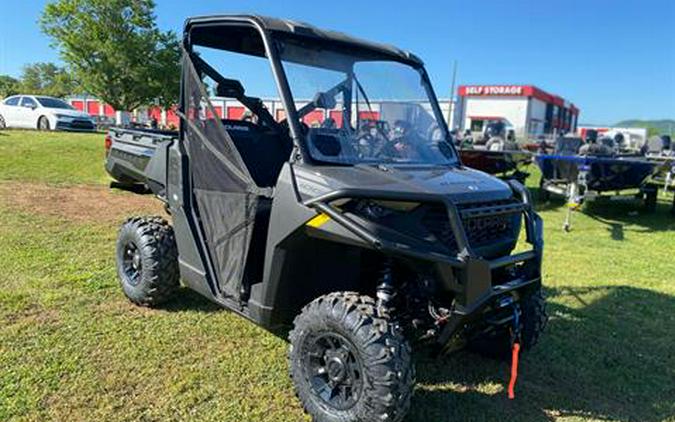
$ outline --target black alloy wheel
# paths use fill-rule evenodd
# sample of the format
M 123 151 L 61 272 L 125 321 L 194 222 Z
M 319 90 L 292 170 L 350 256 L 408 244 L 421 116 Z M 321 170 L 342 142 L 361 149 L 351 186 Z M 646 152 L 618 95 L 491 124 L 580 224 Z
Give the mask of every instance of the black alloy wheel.
M 344 337 L 336 333 L 323 333 L 315 337 L 306 339 L 304 346 L 305 376 L 315 395 L 319 397 L 327 404 L 333 408 L 343 410 L 351 408 L 360 398 L 364 384 L 362 362 L 353 345 Z

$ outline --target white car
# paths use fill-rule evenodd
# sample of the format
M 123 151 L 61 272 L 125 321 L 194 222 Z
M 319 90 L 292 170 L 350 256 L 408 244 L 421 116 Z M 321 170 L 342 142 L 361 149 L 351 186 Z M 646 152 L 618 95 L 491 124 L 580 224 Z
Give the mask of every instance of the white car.
M 92 131 L 96 128 L 94 122 L 88 114 L 77 110 L 62 100 L 53 97 L 26 95 L 17 95 L 6 98 L 0 105 L 0 128 L 29 128 L 41 130 L 69 130 Z

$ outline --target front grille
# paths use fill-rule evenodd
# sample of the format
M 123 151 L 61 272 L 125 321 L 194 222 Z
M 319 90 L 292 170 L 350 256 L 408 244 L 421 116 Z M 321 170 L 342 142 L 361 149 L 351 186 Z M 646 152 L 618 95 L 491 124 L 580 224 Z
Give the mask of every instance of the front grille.
M 84 120 L 73 120 L 70 125 L 72 128 L 77 129 L 93 129 L 94 125 L 90 121 Z
M 456 253 L 458 249 L 453 232 L 450 225 L 446 208 L 442 205 L 429 205 L 422 219 L 422 223 L 427 230 L 435 237 L 435 240 L 447 247 L 451 252 Z
M 508 248 L 512 248 L 517 238 L 520 225 L 520 214 L 522 210 L 522 204 L 513 198 L 508 200 L 479 203 L 462 204 L 457 206 L 460 217 L 470 245 L 476 251 L 481 255 L 483 249 L 493 246 Z M 457 252 L 458 248 L 451 228 L 446 208 L 441 204 L 429 206 L 423 218 L 423 224 L 436 238 L 440 242 L 453 252 Z M 485 252 L 488 255 L 498 255 L 500 251 Z

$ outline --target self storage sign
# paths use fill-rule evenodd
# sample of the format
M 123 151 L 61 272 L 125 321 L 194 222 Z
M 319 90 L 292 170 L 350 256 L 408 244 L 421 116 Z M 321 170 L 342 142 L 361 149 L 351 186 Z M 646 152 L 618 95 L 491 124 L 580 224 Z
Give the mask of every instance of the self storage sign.
M 463 95 L 478 96 L 484 95 L 487 96 L 503 95 L 504 96 L 519 96 L 523 95 L 523 86 L 515 85 L 496 85 L 484 86 L 478 85 L 480 86 L 465 86 Z

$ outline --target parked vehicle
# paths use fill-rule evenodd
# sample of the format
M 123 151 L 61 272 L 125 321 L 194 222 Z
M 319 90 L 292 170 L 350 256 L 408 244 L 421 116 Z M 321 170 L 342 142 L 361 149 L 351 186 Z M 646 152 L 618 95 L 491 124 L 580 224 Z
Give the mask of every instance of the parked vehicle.
M 115 117 L 107 116 L 91 116 L 91 118 L 94 123 L 95 127 L 97 131 L 107 131 L 117 123 Z
M 674 148 L 670 135 L 654 136 L 649 139 L 644 148 L 644 152 L 648 160 L 656 164 L 657 170 L 647 182 L 655 189 L 662 189 L 664 198 L 670 193 L 674 193 L 671 213 L 675 214 L 675 148 Z
M 467 166 L 505 179 L 514 179 L 523 184 L 529 175 L 524 168 L 532 163 L 532 153 L 521 148 L 516 141 L 513 129 L 508 129 L 507 124 L 504 120 L 489 121 L 479 140 L 475 141 L 468 131 L 464 136 L 456 136 L 454 140 L 463 164 Z
M 543 199 L 548 200 L 550 194 L 565 196 L 567 200 L 568 212 L 562 229 L 570 231 L 572 211 L 579 209 L 585 201 L 592 200 L 604 194 L 609 194 L 615 197 L 627 192 L 633 196 L 635 189 L 639 190 L 639 196 L 644 199 L 645 208 L 650 211 L 656 207 L 657 197 L 657 189 L 646 182 L 655 170 L 655 164 L 642 157 L 617 155 L 616 151 L 610 143 L 604 143 L 599 139 L 589 138 L 586 143 L 578 137 L 565 137 L 557 139 L 554 154 L 540 154 L 534 159 L 541 171 L 540 190 Z
M 523 184 L 530 173 L 525 171 L 525 167 L 532 163 L 532 153 L 518 149 L 512 150 L 491 150 L 476 148 L 464 148 L 459 150 L 462 163 L 467 166 L 505 179 L 514 179 Z
M 133 217 L 121 226 L 116 247 L 117 269 L 123 291 L 132 302 L 152 307 L 168 299 L 182 280 L 189 287 L 221 305 L 278 334 L 290 329 L 290 374 L 302 405 L 315 420 L 353 422 L 400 421 L 408 410 L 415 380 L 410 344 L 414 342 L 446 353 L 476 342 L 517 355 L 520 345 L 525 351 L 535 345 L 547 321 L 541 289 L 542 221 L 533 209 L 527 190 L 517 181 L 506 182 L 460 164 L 423 63 L 412 53 L 287 20 L 250 16 L 219 15 L 188 19 L 184 28 L 179 132 L 177 136 L 112 129 L 110 157 L 119 143 L 119 165 L 133 168 L 164 203 L 174 224 L 157 217 Z M 226 78 L 197 51 L 204 47 L 262 58 L 261 70 L 271 69 L 287 118 L 277 121 L 259 99 L 248 95 L 239 80 Z M 202 79 L 209 77 L 218 96 L 242 102 L 254 116 L 248 121 L 218 119 Z M 369 122 L 368 138 L 360 126 L 359 107 L 370 108 L 370 100 L 378 100 L 383 92 L 398 102 L 377 117 L 391 128 Z M 302 118 L 317 109 L 331 110 L 334 121 L 317 128 L 302 124 Z M 294 93 L 312 87 L 314 100 L 297 108 Z M 529 247 L 513 253 L 522 229 Z M 132 162 L 145 153 L 152 151 L 147 163 Z M 300 68 L 305 76 L 289 78 L 289 73 Z M 386 80 L 386 91 L 377 90 L 382 80 Z
M 153 129 L 133 128 L 135 129 L 112 127 L 105 138 L 105 168 L 108 173 L 115 181 L 115 187 L 135 191 L 142 191 L 146 188 L 150 190 L 150 185 L 155 183 L 155 179 L 161 179 L 163 175 L 153 177 L 156 171 L 162 172 L 167 171 L 163 167 L 159 169 L 149 168 L 150 160 L 155 154 L 158 146 L 178 140 L 178 132 Z M 155 191 L 161 191 L 165 185 L 153 185 Z M 160 155 L 164 152 L 160 148 Z M 155 159 L 154 164 L 159 162 Z
M 21 95 L 7 97 L 0 105 L 0 128 L 25 128 L 43 130 L 62 130 L 91 131 L 95 130 L 95 124 L 88 114 L 77 110 L 63 100 L 46 96 Z

